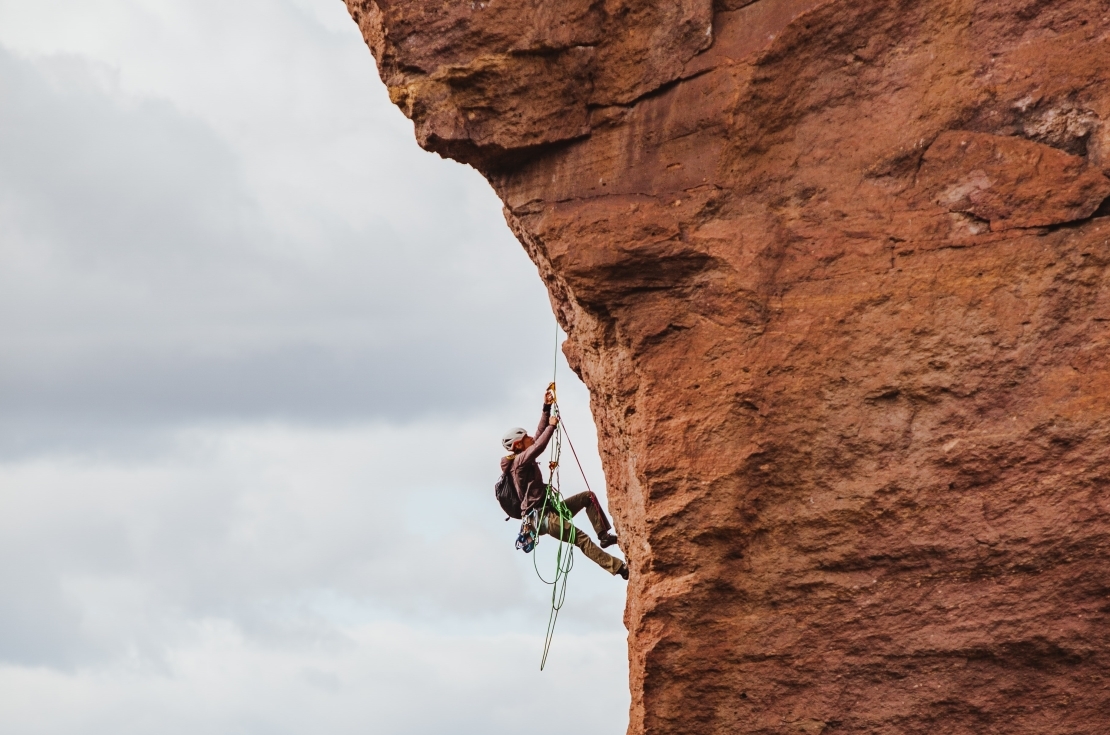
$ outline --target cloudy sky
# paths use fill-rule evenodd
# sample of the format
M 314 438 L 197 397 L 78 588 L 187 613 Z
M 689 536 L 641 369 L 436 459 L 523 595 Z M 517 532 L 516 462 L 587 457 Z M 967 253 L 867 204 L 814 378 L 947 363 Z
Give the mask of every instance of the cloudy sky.
M 367 50 L 340 0 L 0 0 L 0 731 L 15 735 L 357 733 L 481 735 L 562 733 L 566 716 L 583 735 L 622 732 L 628 717 L 623 582 L 579 559 L 546 672 L 538 672 L 548 601 L 529 558 L 511 548 L 516 529 L 503 521 L 492 497 L 501 433 L 515 423 L 531 428 L 553 368 L 554 322 L 536 271 L 505 227 L 496 197 L 476 172 L 417 149 L 409 122 L 389 103 Z M 595 485 L 602 484 L 584 390 L 562 362 L 558 370 L 568 423 Z M 509 364 L 501 347 L 508 338 L 523 346 Z M 582 489 L 568 472 L 564 491 Z

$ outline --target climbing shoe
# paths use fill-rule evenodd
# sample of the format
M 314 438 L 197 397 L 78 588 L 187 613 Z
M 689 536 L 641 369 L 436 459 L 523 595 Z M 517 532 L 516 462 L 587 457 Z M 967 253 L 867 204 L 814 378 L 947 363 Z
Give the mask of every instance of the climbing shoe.
M 618 543 L 619 539 L 609 531 L 604 534 L 599 536 L 598 545 L 603 549 Z
M 622 564 L 618 570 L 617 574 L 627 581 L 629 578 L 629 569 L 627 564 Z

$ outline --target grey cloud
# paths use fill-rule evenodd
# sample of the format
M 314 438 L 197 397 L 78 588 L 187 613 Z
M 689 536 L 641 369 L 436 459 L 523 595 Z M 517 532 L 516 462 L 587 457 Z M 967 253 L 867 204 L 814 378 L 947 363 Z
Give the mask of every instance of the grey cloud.
M 14 199 L 17 217 L 36 229 L 35 239 L 54 243 L 74 266 L 93 271 L 126 263 L 149 273 L 179 271 L 183 259 L 198 258 L 226 246 L 242 232 L 244 215 L 250 215 L 250 203 L 243 190 L 232 152 L 200 122 L 187 117 L 162 100 L 121 98 L 110 94 L 79 58 L 60 58 L 38 63 L 0 54 L 0 72 L 5 94 L 0 151 L 4 164 L 0 180 L 6 198 Z
M 515 247 L 499 223 L 472 222 L 459 184 L 453 200 L 450 186 L 425 200 L 416 220 L 380 214 L 366 229 L 330 220 L 307 203 L 302 213 L 314 229 L 295 238 L 276 225 L 252 197 L 235 152 L 209 128 L 163 101 L 131 98 L 99 80 L 76 59 L 28 61 L 0 51 L 0 79 L 8 102 L 0 113 L 0 216 L 6 221 L 0 247 L 9 266 L 0 277 L 0 325 L 7 336 L 0 350 L 0 436 L 9 455 L 88 439 L 76 427 L 93 424 L 141 428 L 207 419 L 277 418 L 321 422 L 387 417 L 395 420 L 487 407 L 522 375 L 542 373 L 550 355 L 551 320 L 532 266 L 519 256 L 508 270 L 498 250 Z
M 104 650 L 81 633 L 82 615 L 66 598 L 54 579 L 49 578 L 15 579 L 4 570 L 0 572 L 0 581 L 8 591 L 0 610 L 0 661 L 25 666 L 49 666 L 71 670 L 79 664 L 92 660 L 102 660 L 116 652 Z M 29 568 L 36 573 L 39 568 L 35 565 Z

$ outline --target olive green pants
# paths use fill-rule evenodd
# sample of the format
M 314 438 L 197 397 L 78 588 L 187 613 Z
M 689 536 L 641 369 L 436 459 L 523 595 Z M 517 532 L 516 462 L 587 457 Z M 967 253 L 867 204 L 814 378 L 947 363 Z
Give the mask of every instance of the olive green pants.
M 604 551 L 583 532 L 568 522 L 564 522 L 556 512 L 548 511 L 540 524 L 540 532 L 569 542 L 573 533 L 573 543 L 588 558 L 613 575 L 617 574 L 624 562 Z M 587 491 L 570 497 L 564 501 L 572 517 L 584 509 L 598 536 L 608 533 L 610 526 L 608 521 L 595 498 L 591 498 L 592 493 Z

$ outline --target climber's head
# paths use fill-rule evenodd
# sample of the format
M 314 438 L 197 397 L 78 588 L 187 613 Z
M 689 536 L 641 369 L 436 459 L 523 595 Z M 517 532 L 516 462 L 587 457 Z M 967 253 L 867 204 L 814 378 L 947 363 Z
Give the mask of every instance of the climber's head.
M 503 447 L 507 450 L 516 453 L 522 451 L 535 442 L 523 428 L 517 427 L 509 430 L 503 437 L 502 440 Z

